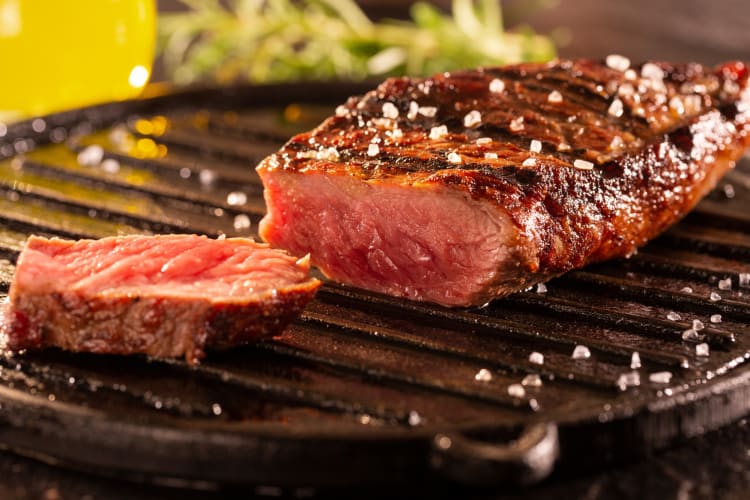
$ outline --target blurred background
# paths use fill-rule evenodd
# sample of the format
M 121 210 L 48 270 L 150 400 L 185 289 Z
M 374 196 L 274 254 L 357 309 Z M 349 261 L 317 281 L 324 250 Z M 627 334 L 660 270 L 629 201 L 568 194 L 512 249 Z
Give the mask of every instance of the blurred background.
M 0 123 L 98 102 L 137 97 L 150 81 L 172 85 L 283 81 L 305 79 L 380 79 L 390 74 L 426 74 L 463 67 L 550 59 L 557 56 L 599 58 L 615 52 L 635 60 L 656 59 L 714 64 L 729 59 L 750 60 L 750 17 L 746 0 L 605 0 L 339 0 L 67 0 L 0 0 L 0 49 L 6 65 L 0 85 Z

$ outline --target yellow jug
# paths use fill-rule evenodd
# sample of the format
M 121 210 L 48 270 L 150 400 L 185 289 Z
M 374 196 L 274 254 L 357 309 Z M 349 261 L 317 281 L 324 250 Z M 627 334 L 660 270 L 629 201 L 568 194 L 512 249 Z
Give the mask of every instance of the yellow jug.
M 155 0 L 0 0 L 0 122 L 67 109 L 104 101 L 125 99 L 137 96 L 149 80 L 155 48 L 156 30 L 156 11 Z

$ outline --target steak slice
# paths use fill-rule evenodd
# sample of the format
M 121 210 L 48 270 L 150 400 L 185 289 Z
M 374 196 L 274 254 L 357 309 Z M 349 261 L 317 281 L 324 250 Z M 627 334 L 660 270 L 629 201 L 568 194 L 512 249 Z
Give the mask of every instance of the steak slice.
M 592 262 L 629 255 L 685 215 L 735 162 L 750 142 L 750 93 L 747 68 L 741 63 L 729 63 L 713 69 L 696 64 L 647 63 L 633 68 L 624 57 L 611 56 L 605 61 L 570 60 L 443 73 L 426 79 L 391 78 L 364 96 L 351 98 L 316 129 L 293 137 L 280 151 L 264 159 L 257 168 L 263 182 L 268 213 L 260 225 L 260 235 L 273 246 L 298 254 L 310 254 L 314 264 L 333 280 L 392 295 L 450 306 L 479 305 Z
M 142 353 L 156 357 L 184 357 L 191 364 L 202 358 L 206 347 L 222 348 L 280 333 L 314 296 L 320 282 L 309 277 L 309 258 L 297 259 L 281 251 L 242 238 L 214 239 L 193 235 L 164 235 L 160 236 L 130 236 L 76 241 L 30 237 L 17 262 L 17 268 L 10 290 L 5 329 L 9 348 L 13 350 L 54 346 L 73 351 L 122 354 Z

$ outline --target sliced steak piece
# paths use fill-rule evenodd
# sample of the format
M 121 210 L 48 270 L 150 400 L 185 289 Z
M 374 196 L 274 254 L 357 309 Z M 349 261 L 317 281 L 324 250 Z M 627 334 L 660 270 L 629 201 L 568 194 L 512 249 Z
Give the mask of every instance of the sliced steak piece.
M 297 259 L 285 253 L 247 239 L 236 238 L 216 240 L 194 235 L 165 235 L 161 236 L 131 236 L 75 241 L 30 237 L 18 260 L 16 272 L 9 293 L 6 330 L 9 348 L 13 350 L 54 346 L 69 350 L 121 354 L 142 353 L 156 357 L 184 356 L 191 364 L 203 357 L 205 347 L 222 348 L 276 334 L 295 318 L 314 295 L 321 282 L 309 277 L 309 258 Z
M 261 236 L 273 245 L 297 254 L 310 254 L 314 264 L 333 280 L 388 294 L 452 306 L 478 305 L 589 263 L 630 254 L 686 214 L 734 163 L 750 141 L 750 93 L 747 67 L 737 62 L 711 69 L 695 64 L 649 63 L 631 68 L 623 57 L 609 57 L 608 63 L 580 60 L 458 71 L 425 79 L 391 78 L 364 96 L 352 98 L 316 129 L 292 138 L 279 152 L 263 160 L 257 168 L 264 184 L 268 213 L 260 225 Z

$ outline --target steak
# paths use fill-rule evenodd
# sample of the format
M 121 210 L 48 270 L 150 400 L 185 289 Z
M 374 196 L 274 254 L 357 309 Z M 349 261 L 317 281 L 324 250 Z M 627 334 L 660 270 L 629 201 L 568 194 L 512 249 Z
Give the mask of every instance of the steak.
M 192 364 L 203 357 L 205 348 L 222 348 L 280 333 L 314 295 L 321 282 L 309 277 L 309 258 L 296 259 L 281 251 L 242 238 L 214 239 L 193 235 L 165 235 L 161 236 L 131 236 L 76 241 L 30 237 L 17 262 L 16 272 L 10 288 L 5 328 L 9 348 L 15 350 L 54 346 L 73 351 L 122 354 L 141 353 L 156 357 L 183 357 Z
M 296 254 L 310 254 L 313 263 L 333 280 L 383 293 L 450 306 L 479 305 L 593 262 L 629 255 L 685 215 L 735 162 L 750 142 L 750 93 L 747 66 L 736 61 L 712 69 L 696 64 L 647 63 L 632 67 L 625 57 L 609 56 L 606 61 L 570 60 L 442 73 L 426 79 L 392 78 L 361 97 L 352 97 L 316 129 L 296 136 L 258 165 L 268 211 L 260 226 L 260 235 L 270 244 Z

